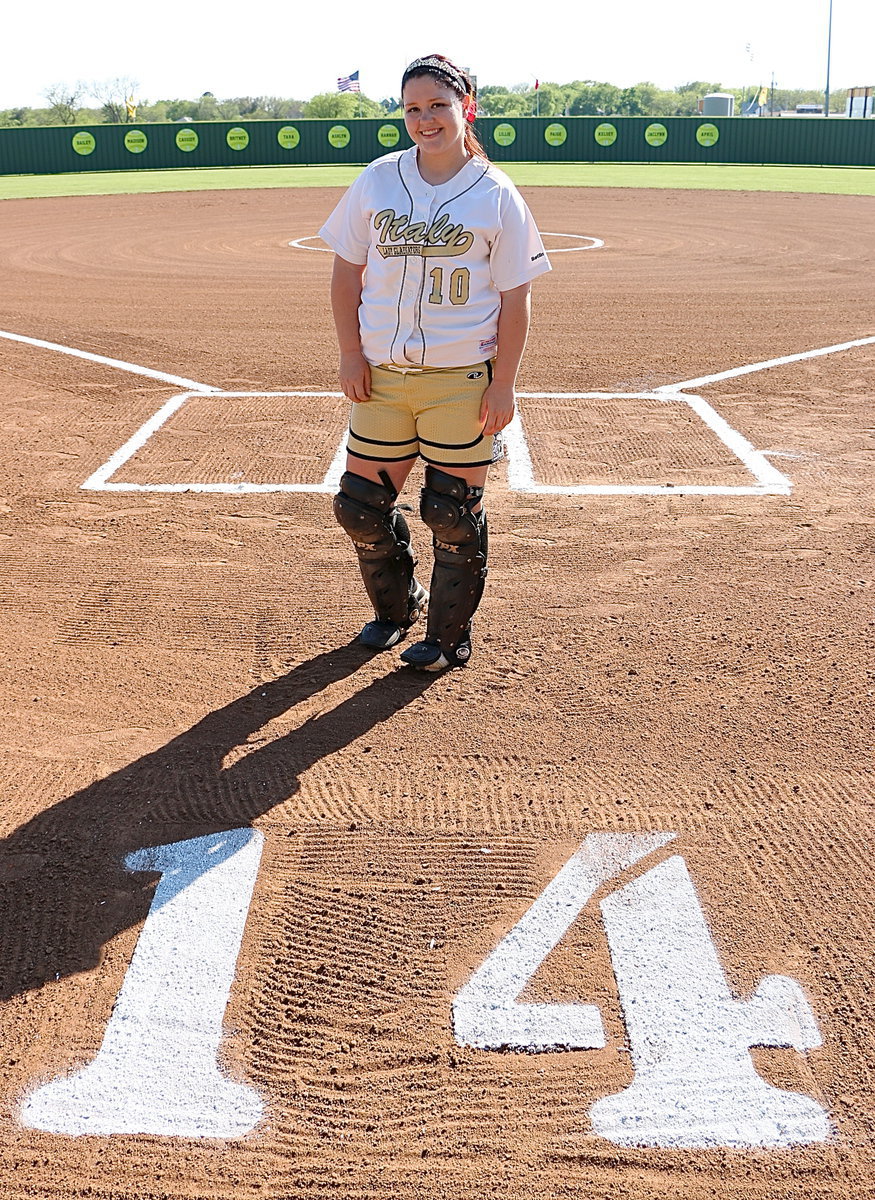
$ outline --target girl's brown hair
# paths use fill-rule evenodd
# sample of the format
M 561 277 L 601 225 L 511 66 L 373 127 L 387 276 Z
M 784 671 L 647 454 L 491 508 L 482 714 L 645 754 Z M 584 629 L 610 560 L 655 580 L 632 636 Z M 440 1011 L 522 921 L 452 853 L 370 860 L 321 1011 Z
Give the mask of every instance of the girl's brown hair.
M 403 95 L 404 88 L 409 79 L 421 76 L 431 76 L 435 81 L 450 87 L 462 101 L 467 95 L 470 99 L 469 108 L 465 114 L 466 122 L 464 137 L 464 148 L 469 155 L 489 161 L 488 157 L 473 128 L 472 123 L 476 114 L 476 90 L 469 76 L 443 55 L 435 53 L 415 60 L 407 67 L 402 77 L 401 90 Z

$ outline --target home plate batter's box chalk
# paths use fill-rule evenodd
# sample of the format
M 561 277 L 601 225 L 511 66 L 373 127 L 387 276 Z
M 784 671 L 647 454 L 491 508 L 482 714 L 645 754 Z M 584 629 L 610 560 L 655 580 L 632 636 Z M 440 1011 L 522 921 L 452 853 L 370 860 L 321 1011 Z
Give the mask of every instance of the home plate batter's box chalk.
M 510 489 L 532 494 L 789 494 L 791 483 L 702 398 L 666 388 L 652 393 L 521 393 L 518 413 L 504 434 Z M 305 391 L 263 393 L 203 391 L 175 395 L 81 486 L 88 490 L 178 492 L 333 492 L 345 462 L 345 428 L 348 403 L 341 393 Z
M 601 397 L 584 400 L 553 396 L 545 399 L 526 399 L 523 411 L 524 428 L 536 476 L 542 483 L 563 485 L 712 484 L 743 486 L 753 482 L 750 472 L 736 454 L 718 438 L 684 400 L 667 401 L 661 397 L 645 398 Z

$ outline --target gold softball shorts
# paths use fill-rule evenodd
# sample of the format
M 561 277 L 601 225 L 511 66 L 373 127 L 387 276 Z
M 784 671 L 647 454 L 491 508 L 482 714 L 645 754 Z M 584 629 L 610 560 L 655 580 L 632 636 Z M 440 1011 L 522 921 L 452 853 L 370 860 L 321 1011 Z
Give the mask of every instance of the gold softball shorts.
M 442 467 L 490 465 L 495 459 L 500 439 L 483 435 L 479 413 L 482 396 L 492 377 L 492 362 L 481 362 L 467 367 L 414 370 L 371 366 L 371 394 L 369 399 L 351 404 L 348 451 L 352 456 L 382 462 L 403 461 L 421 456 L 426 462 Z

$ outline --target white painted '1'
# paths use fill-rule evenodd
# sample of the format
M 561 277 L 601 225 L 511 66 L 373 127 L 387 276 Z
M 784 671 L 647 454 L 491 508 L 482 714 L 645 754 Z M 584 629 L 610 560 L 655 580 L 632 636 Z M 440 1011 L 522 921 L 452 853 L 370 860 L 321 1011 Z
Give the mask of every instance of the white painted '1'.
M 163 872 L 98 1053 L 90 1064 L 70 1077 L 53 1080 L 32 1093 L 21 1109 L 25 1126 L 62 1134 L 144 1133 L 188 1138 L 241 1136 L 253 1128 L 262 1115 L 262 1101 L 253 1089 L 223 1077 L 217 1064 L 222 1024 L 263 847 L 263 834 L 244 828 L 138 851 L 126 859 L 128 870 Z

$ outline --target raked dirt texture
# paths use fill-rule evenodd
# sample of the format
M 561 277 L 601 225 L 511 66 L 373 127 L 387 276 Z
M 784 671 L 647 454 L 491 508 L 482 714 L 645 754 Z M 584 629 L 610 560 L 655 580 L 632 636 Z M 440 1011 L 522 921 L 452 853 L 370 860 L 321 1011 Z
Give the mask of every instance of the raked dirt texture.
M 820 1200 L 873 1193 L 872 762 L 875 323 L 871 311 L 875 209 L 867 196 L 531 187 L 525 194 L 553 252 L 554 271 L 536 285 L 517 430 L 489 484 L 490 571 L 469 667 L 433 678 L 354 644 L 368 611 L 349 544 L 331 517 L 330 484 L 345 426 L 327 292 L 332 259 L 314 238 L 340 189 L 288 189 L 4 200 L 0 234 L 0 334 L 0 368 L 0 649 L 5 666 L 0 705 L 0 1179 L 8 1200 L 288 1200 L 292 1198 Z M 426 530 L 410 517 L 422 568 L 429 558 Z M 403 497 L 416 508 L 417 474 Z

